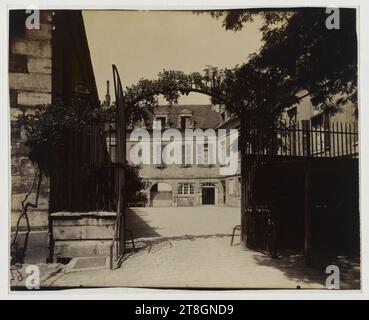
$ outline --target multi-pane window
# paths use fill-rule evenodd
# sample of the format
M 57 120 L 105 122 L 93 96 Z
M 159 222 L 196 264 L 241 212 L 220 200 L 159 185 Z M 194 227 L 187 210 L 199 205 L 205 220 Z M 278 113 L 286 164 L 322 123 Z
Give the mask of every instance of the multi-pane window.
M 330 145 L 330 134 L 329 130 L 330 128 L 329 115 L 322 113 L 313 117 L 311 120 L 311 126 L 312 128 L 311 133 L 311 137 L 313 148 L 313 153 L 319 153 L 329 149 Z
M 180 119 L 180 126 L 182 130 L 183 128 L 183 130 L 190 127 L 190 118 L 191 120 L 190 116 L 181 116 Z
M 194 194 L 194 184 L 192 183 L 179 183 L 178 186 L 178 194 L 181 195 L 187 195 Z
M 209 163 L 208 159 L 209 151 L 209 147 L 208 143 L 205 143 L 204 146 L 204 154 L 203 152 L 204 160 L 204 165 L 208 165 Z
M 191 167 L 192 165 L 192 152 L 186 152 L 187 150 L 185 149 L 188 149 L 192 147 L 192 145 L 188 143 L 186 148 L 186 143 L 183 143 L 182 148 L 182 166 L 185 167 Z
M 297 107 L 293 107 L 287 111 L 288 117 L 286 136 L 287 141 L 286 142 L 286 146 L 288 150 L 291 155 L 296 155 L 297 153 L 297 143 L 299 143 L 297 137 L 298 132 L 294 129 L 296 129 L 297 117 Z
M 162 129 L 165 129 L 166 127 L 166 117 L 156 117 L 156 121 L 160 123 Z
M 229 146 L 227 149 L 226 141 L 224 140 L 222 141 L 220 141 L 220 150 L 218 154 L 219 160 L 221 165 L 224 166 L 226 165 L 227 161 L 227 154 L 229 151 Z
M 113 135 L 111 135 L 106 138 L 108 150 L 111 160 L 114 163 L 116 160 L 116 137 Z
M 154 159 L 160 163 L 155 164 L 156 168 L 160 169 L 164 169 L 167 167 L 166 162 L 166 157 L 164 153 L 164 150 L 167 145 L 167 143 L 164 143 L 160 144 L 156 144 L 156 148 L 155 152 L 158 154 L 159 158 L 160 159 Z
M 215 164 L 216 160 L 216 147 L 213 142 L 209 142 L 211 143 L 197 144 L 196 147 L 196 152 L 197 162 L 198 166 L 212 166 Z

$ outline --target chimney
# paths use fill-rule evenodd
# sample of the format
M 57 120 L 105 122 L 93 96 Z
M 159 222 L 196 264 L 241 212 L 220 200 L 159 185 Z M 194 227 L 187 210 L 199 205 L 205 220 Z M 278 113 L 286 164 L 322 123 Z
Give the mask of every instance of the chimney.
M 105 106 L 108 107 L 110 106 L 111 101 L 109 85 L 109 81 L 107 81 L 107 91 L 105 97 Z

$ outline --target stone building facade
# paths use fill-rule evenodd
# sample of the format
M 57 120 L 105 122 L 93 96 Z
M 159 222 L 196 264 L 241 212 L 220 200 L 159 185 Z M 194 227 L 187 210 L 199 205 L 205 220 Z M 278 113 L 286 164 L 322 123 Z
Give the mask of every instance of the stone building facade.
M 239 189 L 238 185 L 239 181 L 238 177 L 235 178 L 235 184 L 231 191 L 235 199 L 226 198 L 225 194 L 228 184 L 231 185 L 227 176 L 223 178 L 220 174 L 220 166 L 219 161 L 213 162 L 208 160 L 209 149 L 210 147 L 205 138 L 204 151 L 204 163 L 196 164 L 196 143 L 193 144 L 193 152 L 194 158 L 192 164 L 185 164 L 185 142 L 183 145 L 183 150 L 182 154 L 183 160 L 182 164 L 141 164 L 137 166 L 139 172 L 139 176 L 144 179 L 146 185 L 145 192 L 147 200 L 146 206 L 171 206 L 175 207 L 212 205 L 221 206 L 228 205 L 239 206 L 238 196 L 240 197 Z M 184 138 L 186 129 L 200 129 L 205 132 L 208 129 L 216 129 L 222 122 L 221 115 L 216 106 L 208 105 L 176 105 L 172 106 L 160 106 L 154 109 L 153 113 L 147 112 L 143 120 L 135 129 L 140 128 L 146 128 L 150 134 L 149 144 L 152 140 L 152 126 L 154 120 L 160 123 L 162 129 L 174 128 L 179 130 Z M 140 140 L 130 139 L 132 129 L 127 132 L 127 159 L 130 163 L 130 151 Z M 166 143 L 163 143 L 162 148 L 165 148 Z
M 238 162 L 238 168 L 236 174 L 221 177 L 220 182 L 222 184 L 223 194 L 223 201 L 226 206 L 235 207 L 240 207 L 241 205 L 241 155 L 239 151 Z M 240 121 L 238 117 L 230 115 L 225 109 L 224 106 L 218 106 L 217 109 L 221 116 L 221 121 L 217 128 L 218 129 L 236 129 L 240 131 Z
M 29 14 L 24 10 L 10 10 L 9 15 L 9 83 L 11 138 L 11 229 L 13 239 L 18 219 L 22 211 L 22 202 L 29 191 L 35 178 L 36 166 L 28 158 L 29 150 L 25 144 L 26 138 L 24 130 L 17 125 L 17 117 L 22 113 L 33 113 L 39 105 L 50 104 L 56 99 L 61 99 L 67 104 L 72 104 L 73 96 L 77 87 L 82 85 L 89 93 L 88 99 L 92 105 L 98 105 L 99 101 L 81 11 L 77 10 L 40 10 L 39 28 L 27 29 L 25 22 Z M 35 208 L 29 207 L 28 214 L 31 232 L 26 232 L 26 220 L 21 218 L 17 238 L 12 250 L 23 246 L 27 234 L 27 251 L 26 262 L 45 262 L 49 254 L 50 240 L 50 223 L 52 178 L 43 176 L 38 203 Z M 34 203 L 36 192 L 32 192 L 27 200 Z
M 147 206 L 188 206 L 211 205 L 221 205 L 223 191 L 219 182 L 219 165 L 194 164 L 185 165 L 184 163 L 179 165 L 153 164 L 144 164 L 139 167 L 139 174 L 146 182 Z M 220 121 L 220 115 L 209 106 L 181 106 L 161 106 L 155 109 L 153 114 L 149 114 L 145 120 L 145 126 L 150 129 L 154 120 L 160 121 L 163 129 L 175 128 L 180 130 L 183 137 L 185 129 L 200 129 L 204 130 L 216 127 Z M 127 155 L 136 142 L 128 141 L 127 148 Z
M 333 114 L 324 111 L 312 105 L 311 98 L 304 89 L 297 94 L 302 98 L 299 104 L 286 110 L 282 116 L 288 126 L 293 127 L 297 125 L 301 130 L 303 127 L 308 128 L 311 132 L 310 142 L 311 146 L 309 153 L 313 156 L 328 156 L 336 152 L 341 156 L 345 155 L 350 156 L 356 151 L 358 156 L 358 134 L 351 134 L 358 131 L 358 107 L 356 103 L 348 102 L 342 106 L 341 110 Z M 301 140 L 300 145 L 303 144 Z
M 40 29 L 25 29 L 25 22 L 26 16 L 23 11 L 10 11 L 9 64 L 10 119 L 11 123 L 11 173 L 12 177 L 11 186 L 12 195 L 11 200 L 11 226 L 13 232 L 22 208 L 21 203 L 33 183 L 36 168 L 28 158 L 28 150 L 25 144 L 25 133 L 16 125 L 17 116 L 23 112 L 31 114 L 37 105 L 51 103 L 52 99 L 52 51 L 53 17 L 51 11 L 42 11 L 40 15 Z M 30 236 L 30 251 L 37 251 L 36 258 L 47 255 L 48 233 L 48 212 L 49 190 L 49 179 L 44 178 L 42 184 L 37 208 L 29 209 L 30 222 L 32 229 Z M 21 231 L 26 226 L 23 218 L 20 222 Z M 18 237 L 21 243 L 23 235 L 22 231 Z
M 239 152 L 237 172 L 231 175 L 219 175 L 220 164 L 210 165 L 162 165 L 144 164 L 137 167 L 140 176 L 146 183 L 145 191 L 148 206 L 190 206 L 213 205 L 237 207 L 241 207 L 241 156 Z M 176 105 L 174 106 L 159 106 L 152 112 L 147 112 L 146 116 L 135 128 L 146 128 L 150 132 L 154 120 L 158 121 L 164 129 L 175 128 L 181 130 L 182 134 L 186 128 L 206 130 L 210 128 L 215 130 L 222 129 L 236 129 L 240 131 L 240 119 L 228 113 L 223 106 L 201 105 Z M 357 107 L 352 104 L 345 105 L 342 111 L 332 115 L 327 114 L 313 106 L 309 96 L 305 96 L 298 105 L 286 110 L 282 117 L 287 123 L 306 122 L 312 130 L 339 123 L 357 125 Z M 129 128 L 127 136 L 127 161 L 130 162 L 129 152 L 139 140 L 128 139 L 133 128 Z M 300 95 L 305 95 L 305 91 L 301 91 Z M 152 141 L 152 133 L 148 142 Z M 114 144 L 109 147 L 114 148 Z
M 313 106 L 310 96 L 308 96 L 306 91 L 302 90 L 299 93 L 300 97 L 303 97 L 299 104 L 290 108 L 283 113 L 282 118 L 286 123 L 299 124 L 305 123 L 313 130 L 330 130 L 343 131 L 344 126 L 349 125 L 351 130 L 357 131 L 358 117 L 358 110 L 357 105 L 350 103 L 345 104 L 341 111 L 334 114 L 329 114 Z M 235 175 L 222 177 L 220 180 L 223 192 L 223 203 L 228 206 L 240 206 L 241 202 L 241 174 L 240 170 L 241 166 L 239 164 L 237 173 Z M 216 128 L 232 129 L 236 129 L 240 130 L 240 120 L 237 116 L 231 115 L 225 110 L 224 106 L 218 106 L 214 109 L 221 115 L 221 121 Z M 339 141 L 337 147 L 345 152 L 346 148 L 345 143 L 350 143 L 345 141 Z M 318 138 L 323 144 L 327 136 L 323 136 Z M 358 141 L 351 141 L 355 148 L 358 148 Z M 335 139 L 332 134 L 329 139 Z M 351 145 L 347 150 L 352 150 Z M 241 156 L 239 156 L 239 161 L 241 160 Z M 342 123 L 343 127 L 339 127 Z M 333 146 L 333 141 L 330 142 Z
M 306 120 L 311 121 L 312 126 L 317 123 L 337 123 L 335 122 L 349 123 L 353 124 L 358 122 L 358 105 L 351 102 L 345 104 L 340 112 L 333 114 L 328 114 L 318 108 L 314 107 L 311 101 L 310 97 L 305 90 L 301 90 L 298 94 L 302 99 L 298 105 L 290 108 L 285 112 L 284 117 L 288 120 L 295 121 L 299 121 Z

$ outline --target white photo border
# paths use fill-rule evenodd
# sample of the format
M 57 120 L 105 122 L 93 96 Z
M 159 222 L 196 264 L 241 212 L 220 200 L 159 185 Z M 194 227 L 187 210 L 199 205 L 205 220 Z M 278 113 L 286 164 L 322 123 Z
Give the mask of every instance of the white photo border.
M 365 59 L 369 51 L 369 37 L 365 36 L 361 37 L 360 32 L 366 33 L 369 28 L 369 2 L 365 0 L 356 0 L 352 1 L 342 0 L 329 1 L 325 0 L 313 0 L 296 2 L 296 0 L 271 1 L 251 0 L 246 1 L 238 0 L 210 0 L 206 1 L 187 0 L 186 2 L 178 0 L 165 1 L 153 0 L 82 0 L 78 2 L 71 0 L 25 1 L 17 1 L 1 0 L 0 5 L 0 42 L 1 46 L 0 61 L 0 94 L 1 106 L 0 111 L 1 117 L 0 134 L 1 144 L 5 150 L 0 153 L 0 193 L 1 197 L 0 232 L 0 252 L 1 256 L 0 273 L 0 299 L 7 299 L 103 299 L 137 299 L 141 300 L 152 299 L 162 300 L 185 299 L 205 299 L 224 300 L 233 299 L 237 300 L 246 299 L 250 300 L 261 299 L 298 299 L 369 299 L 369 197 L 364 196 L 369 194 L 369 126 L 365 126 L 369 121 L 369 110 L 366 106 L 369 102 L 369 91 L 365 88 L 369 82 L 369 59 Z M 106 289 L 77 289 L 61 291 L 54 291 L 10 292 L 8 264 L 9 257 L 10 203 L 10 132 L 9 109 L 8 70 L 8 10 L 24 8 L 30 5 L 34 5 L 41 9 L 136 9 L 159 10 L 230 9 L 257 7 L 350 7 L 357 8 L 357 24 L 359 55 L 359 100 L 360 160 L 360 204 L 361 238 L 361 290 L 259 290 L 211 291 L 143 289 L 126 288 Z

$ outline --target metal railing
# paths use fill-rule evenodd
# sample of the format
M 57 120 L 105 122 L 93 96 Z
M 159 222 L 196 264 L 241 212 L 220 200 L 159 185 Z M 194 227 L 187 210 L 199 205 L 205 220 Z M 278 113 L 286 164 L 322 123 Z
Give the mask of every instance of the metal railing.
M 261 130 L 250 129 L 245 135 L 246 141 L 246 154 L 253 155 L 272 155 L 285 156 L 308 157 L 344 157 L 357 158 L 359 153 L 358 138 L 358 128 L 356 123 L 343 123 L 337 122 L 326 124 L 313 125 L 310 120 L 298 122 L 286 122 L 279 125 Z

